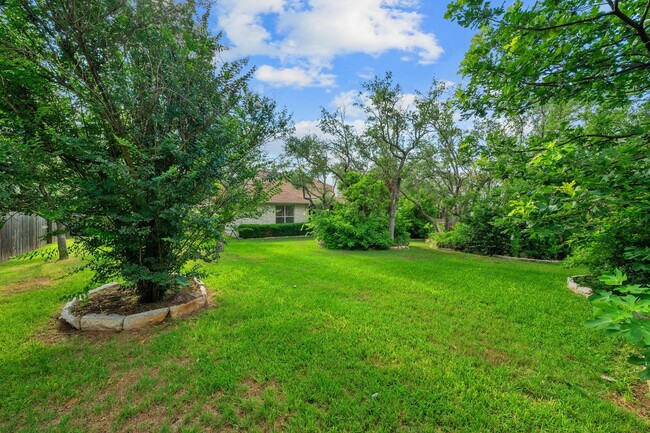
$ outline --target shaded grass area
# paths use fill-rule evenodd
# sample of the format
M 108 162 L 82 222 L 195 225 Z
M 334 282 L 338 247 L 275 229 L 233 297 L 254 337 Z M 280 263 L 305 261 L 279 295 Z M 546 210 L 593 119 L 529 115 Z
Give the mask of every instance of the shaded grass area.
M 206 285 L 211 289 L 214 307 L 184 321 L 171 322 L 140 333 L 90 334 L 58 330 L 52 317 L 62 306 L 61 296 L 81 289 L 89 275 L 80 274 L 56 281 L 72 263 L 10 262 L 0 265 L 0 431 L 102 432 L 107 431 L 219 432 L 236 431 L 340 431 L 496 432 L 500 431 L 643 432 L 650 426 L 633 389 L 635 370 L 625 362 L 628 349 L 583 325 L 590 315 L 588 302 L 566 290 L 566 276 L 580 272 L 555 265 L 519 262 L 430 250 L 422 242 L 402 251 L 343 252 L 323 250 L 310 240 L 286 239 L 230 242 L 219 264 L 210 265 Z M 604 374 L 617 382 L 601 379 Z

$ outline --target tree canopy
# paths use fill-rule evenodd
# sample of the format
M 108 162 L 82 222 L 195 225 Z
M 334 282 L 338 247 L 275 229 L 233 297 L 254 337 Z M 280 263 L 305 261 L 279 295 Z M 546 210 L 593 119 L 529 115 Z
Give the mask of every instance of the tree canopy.
M 0 5 L 0 44 L 3 87 L 3 121 L 12 123 L 2 140 L 11 140 L 1 157 L 13 159 L 9 175 L 20 194 L 29 192 L 42 180 L 35 176 L 26 184 L 19 183 L 32 163 L 43 170 L 43 183 L 56 197 L 56 216 L 73 232 L 82 248 L 89 253 L 89 266 L 95 270 L 95 282 L 120 277 L 137 287 L 143 300 L 156 301 L 166 289 L 175 288 L 197 272 L 183 267 L 191 259 L 215 260 L 217 252 L 208 241 L 220 239 L 225 223 L 251 206 L 241 190 L 261 192 L 263 180 L 256 178 L 265 161 L 261 146 L 267 140 L 281 136 L 291 127 L 288 115 L 277 110 L 274 102 L 251 93 L 246 86 L 251 72 L 245 72 L 246 61 L 222 62 L 217 59 L 225 48 L 208 29 L 207 13 L 200 14 L 195 2 L 169 2 L 159 1 L 55 2 L 9 0 Z M 33 209 L 48 213 L 54 209 L 41 203 Z M 32 107 L 14 106 L 13 101 L 33 101 Z M 33 113 L 43 114 L 35 122 Z

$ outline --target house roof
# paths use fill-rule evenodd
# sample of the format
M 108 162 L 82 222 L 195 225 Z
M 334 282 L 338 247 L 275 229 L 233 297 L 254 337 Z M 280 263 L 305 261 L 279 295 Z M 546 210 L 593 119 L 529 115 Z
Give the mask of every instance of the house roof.
M 294 187 L 289 181 L 283 180 L 280 186 L 280 191 L 276 194 L 271 197 L 267 202 L 271 204 L 309 204 L 310 202 L 304 196 L 302 189 Z M 331 185 L 326 185 L 327 189 L 332 189 Z
M 309 202 L 303 195 L 302 189 L 296 188 L 287 181 L 283 180 L 280 186 L 280 191 L 269 199 L 267 203 L 276 204 L 309 204 Z

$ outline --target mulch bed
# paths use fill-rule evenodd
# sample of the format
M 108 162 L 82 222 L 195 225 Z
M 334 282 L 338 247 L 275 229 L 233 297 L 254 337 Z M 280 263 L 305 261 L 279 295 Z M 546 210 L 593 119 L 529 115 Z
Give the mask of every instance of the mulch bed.
M 81 301 L 73 308 L 72 313 L 76 315 L 81 316 L 88 314 L 106 314 L 129 315 L 143 312 L 182 304 L 191 301 L 201 294 L 198 284 L 192 281 L 190 286 L 181 287 L 178 292 L 167 291 L 162 300 L 151 303 L 141 303 L 134 287 L 124 287 L 118 286 L 114 288 L 106 289 L 91 295 L 87 301 Z

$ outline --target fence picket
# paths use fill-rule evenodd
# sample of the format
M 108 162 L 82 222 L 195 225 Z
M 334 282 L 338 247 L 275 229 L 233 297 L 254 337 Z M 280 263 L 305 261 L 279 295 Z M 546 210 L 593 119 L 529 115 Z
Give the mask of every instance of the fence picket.
M 4 224 L 0 229 L 0 262 L 6 261 L 13 257 L 29 252 L 42 247 L 47 243 L 45 239 L 47 234 L 47 222 L 44 218 L 36 216 L 14 213 L 9 216 Z

